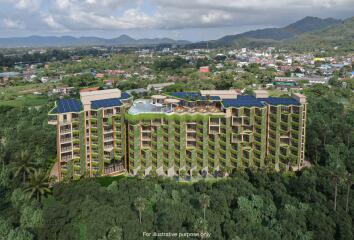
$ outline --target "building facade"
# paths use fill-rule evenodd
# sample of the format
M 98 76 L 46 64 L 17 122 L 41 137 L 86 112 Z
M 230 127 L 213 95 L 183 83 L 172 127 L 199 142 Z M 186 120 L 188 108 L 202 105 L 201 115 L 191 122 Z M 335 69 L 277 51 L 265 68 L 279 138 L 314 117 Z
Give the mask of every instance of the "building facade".
M 83 176 L 89 176 L 112 175 L 125 169 L 126 135 L 126 130 L 124 118 L 125 110 L 129 107 L 132 100 L 131 96 L 116 89 L 108 90 L 80 92 L 80 101 L 75 99 L 62 99 L 58 101 L 56 105 L 49 114 L 49 124 L 57 126 L 57 175 L 59 181 L 66 179 L 78 179 Z
M 304 160 L 304 153 L 306 118 L 306 99 L 303 95 L 295 94 L 290 98 L 279 98 L 269 97 L 266 91 L 257 91 L 252 95 L 240 95 L 232 90 L 221 91 L 177 92 L 154 96 L 150 99 L 140 99 L 133 102 L 129 95 L 123 93 L 119 96 L 107 96 L 107 92 L 97 91 L 89 94 L 81 93 L 81 102 L 74 100 L 65 101 L 76 101 L 80 112 L 72 112 L 70 120 L 64 120 L 65 111 L 59 108 L 63 100 L 59 101 L 51 116 L 58 129 L 58 160 L 60 164 L 61 180 L 66 169 L 68 176 L 81 177 L 84 173 L 92 176 L 113 174 L 123 170 L 135 175 L 144 175 L 153 174 L 169 176 L 184 175 L 196 176 L 231 171 L 236 168 L 257 167 L 270 167 L 280 170 L 300 167 Z M 99 100 L 84 99 L 89 95 L 100 96 Z M 70 139 L 69 144 L 65 141 Z

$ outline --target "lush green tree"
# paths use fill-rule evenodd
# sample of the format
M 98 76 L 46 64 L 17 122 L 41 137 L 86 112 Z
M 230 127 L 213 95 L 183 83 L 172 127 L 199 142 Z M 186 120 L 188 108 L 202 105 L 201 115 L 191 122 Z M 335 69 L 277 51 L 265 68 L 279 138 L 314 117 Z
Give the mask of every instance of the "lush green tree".
M 30 178 L 28 183 L 25 186 L 24 191 L 28 193 L 29 193 L 30 197 L 34 197 L 39 201 L 41 201 L 41 197 L 49 193 L 50 194 L 48 173 L 41 170 L 38 170 L 33 173 Z
M 9 233 L 12 228 L 11 224 L 1 217 L 0 218 L 0 240 L 6 240 L 9 238 L 7 237 Z
M 31 206 L 24 206 L 21 211 L 21 215 L 20 222 L 22 227 L 30 229 L 37 229 L 43 226 L 43 214 L 41 209 L 37 207 Z
M 34 238 L 33 234 L 26 230 L 21 228 L 16 228 L 11 230 L 8 235 L 8 239 L 15 240 L 30 240 L 34 239 Z
M 34 164 L 34 163 L 29 152 L 25 151 L 21 151 L 16 161 L 13 162 L 12 166 L 15 177 L 17 177 L 21 176 L 22 177 L 22 181 L 24 184 L 26 180 L 28 175 L 35 171 Z

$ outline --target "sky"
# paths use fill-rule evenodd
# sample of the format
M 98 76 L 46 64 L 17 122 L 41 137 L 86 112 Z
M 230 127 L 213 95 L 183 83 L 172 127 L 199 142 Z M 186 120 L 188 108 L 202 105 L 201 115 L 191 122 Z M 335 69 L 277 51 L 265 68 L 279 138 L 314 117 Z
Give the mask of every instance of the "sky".
M 343 19 L 354 16 L 354 0 L 0 0 L 0 37 L 19 37 L 35 35 L 46 36 L 91 36 L 107 38 L 117 37 L 123 33 L 135 38 L 156 38 L 167 37 L 184 40 L 194 41 L 218 39 L 223 36 L 268 27 L 281 27 L 294 22 L 306 16 L 312 16 L 324 18 L 331 17 L 339 19 Z

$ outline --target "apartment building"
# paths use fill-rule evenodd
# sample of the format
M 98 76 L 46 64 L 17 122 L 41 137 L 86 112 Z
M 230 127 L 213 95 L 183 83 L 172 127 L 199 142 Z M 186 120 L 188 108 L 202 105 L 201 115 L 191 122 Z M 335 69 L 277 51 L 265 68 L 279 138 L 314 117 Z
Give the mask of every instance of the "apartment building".
M 131 104 L 132 98 L 128 93 L 123 93 L 117 89 L 110 90 L 90 91 L 84 91 L 80 93 L 80 100 L 74 99 L 63 99 L 59 100 L 49 114 L 49 124 L 57 126 L 57 150 L 58 180 L 69 179 L 77 179 L 83 176 L 113 175 L 126 169 L 126 164 L 125 151 L 126 153 L 125 138 L 126 131 L 124 116 L 126 110 Z
M 230 172 L 233 168 L 262 167 L 268 166 L 280 170 L 285 170 L 302 166 L 304 159 L 305 129 L 306 123 L 306 98 L 300 94 L 295 94 L 291 97 L 285 98 L 269 97 L 267 92 L 261 90 L 255 91 L 253 95 L 242 95 L 232 90 L 220 91 L 176 92 L 153 96 L 149 99 L 139 99 L 132 102 L 130 95 L 122 93 L 121 96 L 112 96 L 120 101 L 107 104 L 109 92 L 98 91 L 88 94 L 81 93 L 81 102 L 72 99 L 64 101 L 75 101 L 79 107 L 69 114 L 58 108 L 63 104 L 61 100 L 53 111 L 51 116 L 58 127 L 58 160 L 61 165 L 61 175 L 65 169 L 75 169 L 68 176 L 80 177 L 83 173 L 92 175 L 107 175 L 117 172 L 115 166 L 120 166 L 118 172 L 124 169 L 133 175 L 140 174 L 155 174 L 168 176 L 183 175 L 201 175 L 212 174 L 216 172 Z M 83 124 L 75 124 L 73 120 L 78 115 Z M 99 99 L 87 97 L 91 94 Z M 80 162 L 80 168 L 76 167 L 76 162 Z M 105 91 L 119 92 L 118 89 Z M 106 102 L 101 106 L 97 101 Z M 86 153 L 79 152 L 82 148 Z M 70 140 L 68 145 L 65 140 Z M 107 111 L 112 114 L 106 115 Z M 80 145 L 84 145 L 77 150 Z M 80 125 L 82 129 L 80 134 Z
M 145 174 L 150 174 L 150 171 L 157 171 L 157 174 L 172 176 L 182 173 L 189 175 L 211 173 L 218 171 L 228 171 L 238 167 L 263 167 L 269 164 L 278 170 L 284 170 L 301 165 L 304 159 L 305 128 L 306 116 L 306 98 L 299 94 L 294 94 L 292 98 L 279 98 L 269 97 L 267 91 L 255 91 L 254 95 L 240 95 L 232 91 L 201 91 L 189 93 L 184 92 L 153 96 L 151 100 L 136 100 L 128 112 L 126 119 L 128 130 L 128 141 L 129 147 L 128 164 L 130 174 L 137 174 L 140 170 Z

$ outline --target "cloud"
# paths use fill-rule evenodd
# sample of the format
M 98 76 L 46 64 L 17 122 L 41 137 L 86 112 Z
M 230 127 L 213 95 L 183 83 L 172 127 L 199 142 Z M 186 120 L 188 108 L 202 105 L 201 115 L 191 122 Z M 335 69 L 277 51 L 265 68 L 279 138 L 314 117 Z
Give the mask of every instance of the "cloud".
M 23 29 L 24 26 L 22 25 L 24 24 L 19 21 L 14 20 L 7 18 L 2 20 L 2 26 L 6 29 Z
M 16 0 L 12 1 L 15 2 L 15 7 L 18 9 L 30 11 L 34 11 L 40 8 L 41 2 L 43 1 L 39 0 Z
M 44 16 L 43 19 L 43 20 L 51 29 L 55 29 L 61 31 L 68 31 L 68 29 L 58 22 L 53 16 L 49 15 L 48 16 Z
M 282 26 L 308 15 L 324 17 L 330 16 L 335 17 L 349 16 L 354 8 L 354 0 L 232 0 L 105 0 L 0 0 L 0 14 L 3 28 L 21 26 L 27 29 L 44 32 L 59 31 L 71 32 L 127 30 L 165 29 L 178 30 L 197 28 L 237 27 L 254 26 Z

